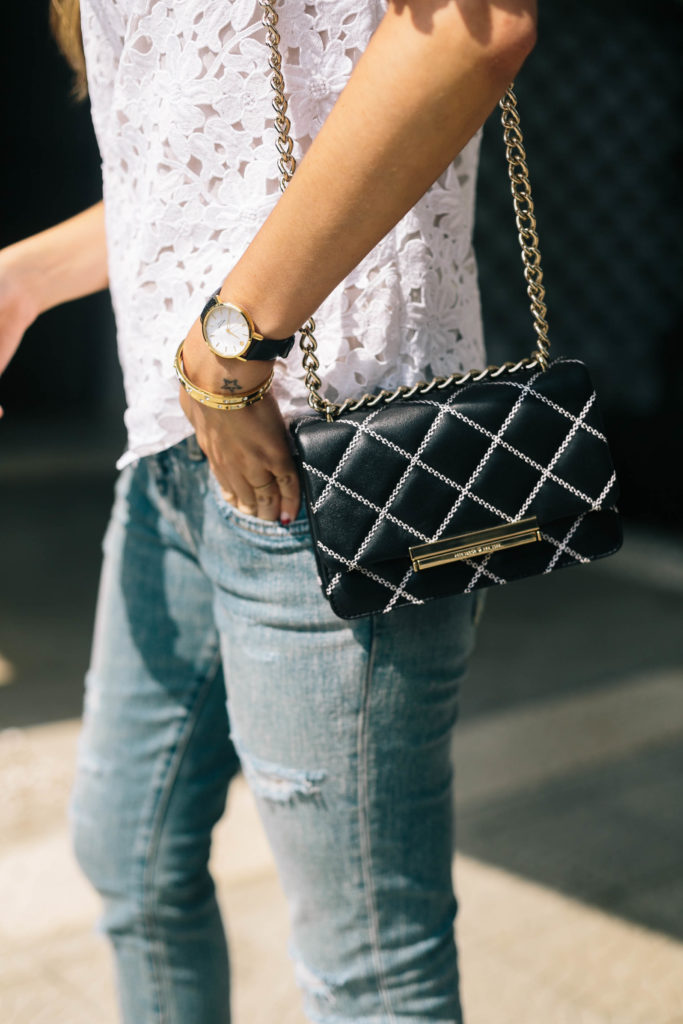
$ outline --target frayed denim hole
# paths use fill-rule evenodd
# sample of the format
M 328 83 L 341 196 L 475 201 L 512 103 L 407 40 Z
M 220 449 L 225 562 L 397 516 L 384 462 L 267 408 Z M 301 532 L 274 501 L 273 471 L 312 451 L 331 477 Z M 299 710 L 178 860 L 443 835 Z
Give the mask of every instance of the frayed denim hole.
M 238 753 L 245 777 L 254 795 L 277 804 L 291 804 L 300 799 L 319 799 L 321 795 L 320 783 L 326 778 L 326 772 L 320 769 L 312 770 L 288 768 L 259 758 L 246 751 L 243 744 L 233 729 L 229 735 Z

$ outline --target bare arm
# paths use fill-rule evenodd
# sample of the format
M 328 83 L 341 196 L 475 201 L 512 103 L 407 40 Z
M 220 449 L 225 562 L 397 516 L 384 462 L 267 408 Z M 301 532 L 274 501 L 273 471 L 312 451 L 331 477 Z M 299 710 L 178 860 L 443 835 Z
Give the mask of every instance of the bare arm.
M 47 230 L 0 250 L 0 374 L 3 373 L 17 349 L 26 330 L 39 314 L 54 306 L 105 288 L 108 280 L 103 203 L 101 202 L 83 212 Z
M 407 212 L 450 163 L 484 121 L 517 72 L 535 41 L 536 0 L 390 0 L 388 10 L 335 106 L 283 196 L 221 288 L 221 297 L 250 310 L 260 331 L 269 337 L 285 337 L 301 326 L 340 281 Z M 299 490 L 283 424 L 272 396 L 241 412 L 224 413 L 200 406 L 181 391 L 180 400 L 229 502 L 264 519 L 293 519 L 299 507 Z M 248 390 L 267 376 L 270 364 L 218 359 L 204 343 L 196 321 L 185 342 L 185 365 L 191 380 L 210 391 L 220 391 L 226 378 Z M 272 476 L 278 480 L 279 489 L 259 487 Z
M 339 282 L 407 212 L 461 150 L 490 113 L 534 44 L 536 0 L 394 0 L 354 71 L 349 82 L 277 206 L 224 283 L 221 294 L 251 311 L 261 332 L 270 337 L 285 337 L 300 327 Z M 195 326 L 188 342 L 187 359 L 206 387 L 219 384 L 224 375 L 222 364 L 203 344 Z M 232 362 L 230 368 L 242 375 L 245 389 L 263 378 L 268 366 Z

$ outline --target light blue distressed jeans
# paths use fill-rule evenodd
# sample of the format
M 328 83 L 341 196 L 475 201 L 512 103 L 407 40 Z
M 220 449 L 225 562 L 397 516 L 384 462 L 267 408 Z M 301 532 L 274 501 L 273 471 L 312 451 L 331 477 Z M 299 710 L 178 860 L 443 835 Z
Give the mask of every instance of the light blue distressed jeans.
M 230 780 L 241 767 L 255 796 L 290 907 L 292 926 L 291 948 L 308 1018 L 322 1024 L 461 1024 L 457 962 L 453 930 L 456 903 L 451 883 L 452 833 L 451 733 L 457 714 L 459 685 L 472 649 L 480 598 L 463 596 L 349 622 L 336 618 L 321 593 L 305 514 L 287 528 L 243 515 L 225 503 L 194 437 L 124 469 L 119 479 L 107 534 L 72 811 L 74 846 L 81 866 L 104 900 L 103 926 L 115 949 L 122 1016 L 126 1024 L 229 1024 L 230 1000 L 227 947 L 208 864 L 212 828 L 223 812 Z

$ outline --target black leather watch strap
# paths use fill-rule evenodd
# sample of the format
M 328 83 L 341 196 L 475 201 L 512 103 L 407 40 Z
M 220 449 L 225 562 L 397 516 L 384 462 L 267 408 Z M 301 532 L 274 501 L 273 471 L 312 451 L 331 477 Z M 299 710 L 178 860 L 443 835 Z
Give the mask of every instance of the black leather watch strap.
M 295 342 L 295 335 L 292 335 L 287 338 L 280 340 L 264 338 L 260 340 L 253 339 L 247 352 L 241 356 L 242 359 L 251 360 L 273 360 L 277 358 L 286 358 L 289 354 Z
M 218 297 L 220 289 L 219 289 L 211 295 L 206 302 L 201 312 L 200 317 L 200 321 L 204 321 L 205 318 L 209 312 L 219 301 Z
M 242 354 L 239 358 L 247 361 L 256 360 L 274 360 L 278 358 L 287 358 L 296 340 L 295 334 L 283 339 L 273 339 L 264 337 L 259 339 L 253 338 L 246 353 Z M 219 296 L 220 288 L 208 298 L 199 318 L 203 321 L 212 308 L 220 303 Z

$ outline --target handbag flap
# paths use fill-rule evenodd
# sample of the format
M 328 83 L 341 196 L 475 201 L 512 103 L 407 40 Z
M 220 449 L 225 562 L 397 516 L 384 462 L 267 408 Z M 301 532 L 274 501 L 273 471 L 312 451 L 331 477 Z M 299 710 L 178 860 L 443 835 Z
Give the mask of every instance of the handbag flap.
M 331 568 L 367 567 L 407 557 L 410 547 L 535 516 L 540 527 L 588 511 L 612 507 L 617 499 L 617 483 L 592 384 L 584 364 L 576 360 L 556 360 L 545 371 L 535 368 L 465 384 L 343 415 L 332 423 L 310 415 L 291 424 L 296 452 L 301 465 L 313 532 L 320 560 Z

